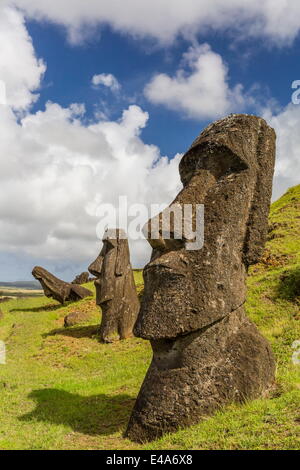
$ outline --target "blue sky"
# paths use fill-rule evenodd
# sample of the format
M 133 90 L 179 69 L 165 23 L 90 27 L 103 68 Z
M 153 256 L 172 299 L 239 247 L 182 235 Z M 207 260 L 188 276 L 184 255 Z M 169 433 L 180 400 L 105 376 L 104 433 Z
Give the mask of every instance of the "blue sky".
M 48 100 L 67 106 L 75 102 L 85 103 L 87 111 L 86 117 L 92 119 L 96 105 L 101 109 L 100 100 L 104 100 L 110 112 L 110 118 L 117 119 L 124 108 L 131 100 L 149 112 L 150 120 L 143 133 L 143 139 L 146 143 L 158 145 L 162 153 L 170 156 L 179 152 L 184 152 L 194 138 L 212 119 L 188 119 L 183 115 L 151 103 L 143 96 L 143 89 L 155 73 L 175 74 L 183 54 L 191 44 L 185 39 L 178 39 L 167 47 L 162 48 L 152 41 L 148 40 L 135 39 L 128 35 L 114 32 L 109 26 L 99 27 L 93 36 L 83 44 L 75 45 L 68 43 L 64 27 L 46 22 L 28 21 L 27 27 L 38 56 L 44 58 L 47 64 L 47 70 L 40 92 L 40 98 L 32 110 L 42 109 Z M 242 83 L 246 90 L 257 84 L 261 88 L 257 92 L 262 104 L 266 104 L 271 99 L 277 100 L 278 106 L 286 106 L 291 100 L 291 84 L 295 77 L 300 77 L 300 38 L 296 38 L 292 46 L 287 47 L 270 44 L 266 46 L 261 40 L 251 39 L 238 42 L 239 37 L 206 31 L 206 34 L 198 34 L 196 40 L 201 44 L 205 42 L 210 44 L 214 52 L 220 54 L 229 68 L 229 84 Z M 91 77 L 98 73 L 112 73 L 122 85 L 123 93 L 116 97 L 103 87 L 96 89 L 91 88 L 90 83 Z M 249 111 L 255 112 L 255 108 L 250 107 Z
M 248 5 L 242 0 L 230 0 L 224 4 L 219 0 L 193 2 L 159 1 L 150 2 L 133 0 L 125 2 L 88 0 L 84 3 L 77 0 L 69 1 L 5 0 L 0 6 L 0 81 L 5 84 L 5 98 L 0 105 L 0 166 L 2 193 L 0 204 L 0 281 L 30 280 L 31 267 L 40 264 L 67 280 L 84 270 L 100 249 L 100 243 L 96 235 L 96 212 L 100 203 L 117 204 L 118 195 L 126 195 L 131 203 L 170 203 L 179 190 L 178 164 L 181 155 L 207 124 L 231 112 L 244 112 L 263 116 L 275 128 L 278 137 L 276 170 L 274 182 L 274 198 L 279 197 L 290 185 L 299 184 L 300 107 L 291 102 L 292 82 L 300 78 L 300 7 L 293 1 L 269 0 L 263 4 L 257 0 Z M 149 256 L 147 241 L 131 242 L 132 261 L 135 266 L 143 266 Z
M 175 113 L 149 103 L 143 95 L 143 88 L 154 74 L 161 71 L 172 74 L 176 69 L 182 54 L 189 45 L 184 41 L 180 41 L 175 45 L 166 49 L 157 47 L 149 41 L 134 40 L 130 36 L 114 32 L 108 27 L 102 28 L 96 36 L 82 45 L 72 45 L 68 43 L 64 30 L 57 25 L 32 22 L 28 22 L 28 29 L 39 57 L 45 58 L 48 66 L 39 100 L 33 109 L 42 109 L 48 100 L 59 102 L 63 107 L 75 102 L 81 102 L 85 103 L 87 111 L 86 117 L 92 119 L 96 105 L 102 110 L 101 101 L 103 99 L 109 110 L 111 118 L 117 119 L 126 105 L 132 101 L 148 111 L 150 115 L 149 123 L 143 131 L 143 139 L 146 143 L 158 145 L 162 153 L 171 156 L 179 152 L 184 152 L 199 131 L 207 121 L 199 124 L 199 120 L 192 120 L 182 119 Z M 96 89 L 91 88 L 90 82 L 93 75 L 99 73 L 111 73 L 118 79 L 122 86 L 123 92 L 116 97 L 103 87 Z

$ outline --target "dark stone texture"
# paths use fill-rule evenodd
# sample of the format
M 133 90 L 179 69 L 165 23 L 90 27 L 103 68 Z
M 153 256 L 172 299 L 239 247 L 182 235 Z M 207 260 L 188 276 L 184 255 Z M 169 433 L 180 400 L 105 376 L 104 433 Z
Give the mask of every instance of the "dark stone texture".
M 70 313 L 64 318 L 64 325 L 65 327 L 69 327 L 84 323 L 90 320 L 90 316 L 88 312 L 76 311 L 75 311 Z
M 123 231 L 118 229 L 114 230 L 107 230 L 104 235 L 103 242 L 103 247 L 98 257 L 88 268 L 91 273 L 98 278 L 95 282 L 96 292 L 96 303 L 102 308 L 102 320 L 100 328 L 100 340 L 103 342 L 111 342 L 115 336 L 123 339 L 133 336 L 132 330 L 137 317 L 139 306 L 139 302 L 134 281 L 133 273 L 130 260 L 128 241 Z
M 87 272 L 82 272 L 81 274 L 77 275 L 73 281 L 72 280 L 72 284 L 76 284 L 80 285 L 85 284 L 89 282 L 89 273 Z
M 63 304 L 67 301 L 77 301 L 89 296 L 93 296 L 92 292 L 85 288 L 76 284 L 67 283 L 59 279 L 50 273 L 42 267 L 35 267 L 32 272 L 32 274 L 40 283 L 44 291 L 45 296 L 52 298 Z
M 245 315 L 243 307 L 246 296 L 245 282 L 248 266 L 258 261 L 263 249 L 267 234 L 275 154 L 275 133 L 263 119 L 246 115 L 232 115 L 207 127 L 195 141 L 180 162 L 179 170 L 184 187 L 172 204 L 192 204 L 195 212 L 196 204 L 204 204 L 205 212 L 204 246 L 199 250 L 186 250 L 188 238 L 183 236 L 180 244 L 178 240 L 164 240 L 162 232 L 160 240 L 152 240 L 149 233 L 148 239 L 153 248 L 152 260 L 144 269 L 145 288 L 140 311 L 134 330 L 135 335 L 151 341 L 153 352 L 153 360 L 146 376 L 131 417 L 126 434 L 132 439 L 141 442 L 157 438 L 164 433 L 198 422 L 203 416 L 212 412 L 226 403 L 254 398 L 266 393 L 273 385 L 275 365 L 272 353 L 267 342 Z M 162 218 L 158 215 L 159 224 Z

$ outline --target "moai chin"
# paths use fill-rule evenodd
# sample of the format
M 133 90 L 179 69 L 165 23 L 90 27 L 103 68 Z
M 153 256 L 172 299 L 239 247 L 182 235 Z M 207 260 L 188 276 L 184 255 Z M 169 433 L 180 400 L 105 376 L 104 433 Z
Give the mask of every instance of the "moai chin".
M 136 336 L 150 340 L 153 351 L 153 358 L 133 410 L 126 433 L 132 440 L 142 442 L 157 438 L 163 434 L 199 422 L 202 416 L 210 414 L 224 404 L 235 401 L 240 402 L 266 394 L 274 382 L 275 362 L 269 345 L 245 314 L 244 305 L 246 294 L 245 282 L 248 266 L 258 261 L 265 244 L 272 187 L 275 153 L 275 133 L 262 118 L 246 115 L 232 115 L 212 124 L 199 135 L 181 161 L 179 167 L 183 188 L 172 204 L 203 204 L 205 209 L 204 246 L 198 250 L 187 250 L 184 235 L 181 240 L 151 239 L 150 232 L 148 239 L 153 248 L 152 260 L 144 269 L 145 290 L 137 322 L 134 331 Z
M 137 316 L 139 308 L 139 302 L 134 281 L 133 272 L 130 262 L 130 258 L 128 242 L 125 232 L 120 229 L 110 229 L 105 232 L 103 239 L 103 246 L 99 255 L 93 263 L 88 268 L 91 274 L 98 278 L 95 282 L 96 292 L 96 303 L 101 307 L 102 313 L 102 319 L 100 329 L 100 341 L 107 343 L 112 341 L 116 335 L 121 339 L 125 339 L 129 337 L 133 336 L 133 329 Z

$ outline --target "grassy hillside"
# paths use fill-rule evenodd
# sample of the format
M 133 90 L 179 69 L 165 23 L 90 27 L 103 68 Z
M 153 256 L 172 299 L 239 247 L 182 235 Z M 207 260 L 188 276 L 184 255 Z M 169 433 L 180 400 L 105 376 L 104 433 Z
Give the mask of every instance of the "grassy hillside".
M 269 399 L 257 400 L 241 405 L 231 405 L 219 411 L 216 415 L 193 427 L 165 437 L 150 444 L 139 446 L 122 437 L 130 412 L 151 358 L 149 343 L 137 338 L 108 345 L 99 344 L 97 340 L 97 326 L 99 322 L 99 313 L 92 297 L 63 307 L 44 297 L 12 300 L 0 306 L 5 316 L 0 320 L 0 338 L 5 341 L 7 348 L 7 365 L 0 365 L 0 449 L 282 449 L 300 449 L 300 366 L 294 365 L 291 359 L 293 351 L 292 343 L 300 338 L 300 186 L 296 186 L 273 205 L 270 217 L 270 231 L 265 254 L 261 263 L 252 268 L 248 279 L 249 291 L 247 306 L 248 314 L 271 343 L 277 359 L 276 388 Z M 63 328 L 63 317 L 73 310 L 87 310 L 91 312 L 91 321 L 85 324 L 67 329 Z M 142 290 L 142 274 L 136 271 L 137 289 Z

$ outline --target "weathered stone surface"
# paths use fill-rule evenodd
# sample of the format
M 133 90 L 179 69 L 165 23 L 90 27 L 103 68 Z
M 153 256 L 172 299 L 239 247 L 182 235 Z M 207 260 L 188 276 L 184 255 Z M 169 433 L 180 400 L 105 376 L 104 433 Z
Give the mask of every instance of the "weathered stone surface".
M 87 272 L 82 272 L 81 274 L 77 275 L 73 281 L 72 280 L 72 284 L 76 284 L 81 285 L 89 282 L 89 273 Z
M 96 292 L 96 303 L 102 308 L 102 320 L 100 328 L 100 340 L 103 342 L 111 342 L 116 335 L 120 339 L 124 339 L 133 335 L 132 330 L 137 317 L 139 306 L 139 302 L 134 281 L 133 273 L 130 260 L 128 241 L 123 231 L 117 229 L 115 230 L 107 230 L 104 235 L 103 242 L 103 247 L 98 257 L 88 268 L 91 273 L 98 278 L 95 282 Z
M 65 327 L 69 327 L 73 326 L 87 322 L 90 318 L 89 312 L 75 311 L 70 313 L 64 318 L 64 325 Z
M 93 296 L 92 292 L 85 288 L 79 285 L 65 282 L 59 279 L 50 273 L 42 267 L 35 267 L 32 272 L 32 274 L 40 283 L 44 291 L 45 296 L 52 298 L 63 304 L 67 301 L 77 301 L 82 299 L 88 296 Z
M 227 402 L 244 400 L 256 397 L 268 391 L 273 384 L 275 364 L 271 350 L 267 342 L 245 315 L 243 307 L 246 295 L 245 280 L 248 266 L 256 262 L 262 253 L 267 233 L 275 153 L 275 133 L 263 119 L 246 115 L 233 115 L 216 122 L 203 131 L 183 157 L 179 167 L 184 188 L 175 199 L 175 204 L 204 204 L 205 214 L 204 247 L 199 250 L 187 250 L 185 237 L 180 240 L 165 240 L 162 233 L 160 240 L 152 240 L 149 232 L 148 239 L 153 248 L 152 260 L 144 269 L 145 289 L 137 322 L 134 329 L 135 335 L 150 340 L 153 351 L 153 359 L 136 402 L 127 430 L 127 436 L 136 441 L 144 441 L 154 439 L 162 434 L 199 421 L 203 415 L 209 414 Z

